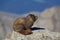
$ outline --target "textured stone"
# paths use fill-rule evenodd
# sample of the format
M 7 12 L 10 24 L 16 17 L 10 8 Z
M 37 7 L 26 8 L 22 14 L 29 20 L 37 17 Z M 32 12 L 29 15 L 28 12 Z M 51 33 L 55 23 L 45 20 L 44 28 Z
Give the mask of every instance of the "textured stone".
M 11 36 L 10 39 L 11 40 L 60 40 L 60 33 L 47 31 L 48 30 L 36 30 L 32 32 L 34 33 L 33 34 L 27 35 L 23 35 L 13 31 Z

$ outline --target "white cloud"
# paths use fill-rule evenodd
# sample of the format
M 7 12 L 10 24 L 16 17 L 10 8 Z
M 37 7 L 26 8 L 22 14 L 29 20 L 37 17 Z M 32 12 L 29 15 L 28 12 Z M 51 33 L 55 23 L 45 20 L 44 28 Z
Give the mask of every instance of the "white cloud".
M 34 0 L 35 2 L 46 3 L 48 1 L 44 0 Z

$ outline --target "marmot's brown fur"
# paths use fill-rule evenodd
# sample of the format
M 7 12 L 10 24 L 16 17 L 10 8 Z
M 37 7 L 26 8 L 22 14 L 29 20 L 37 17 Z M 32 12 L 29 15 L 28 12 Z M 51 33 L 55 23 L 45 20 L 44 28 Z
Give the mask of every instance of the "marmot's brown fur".
M 37 20 L 37 16 L 33 15 L 34 14 L 29 14 L 29 15 L 23 18 L 18 18 L 14 21 L 13 26 L 14 31 L 18 32 L 24 35 L 28 35 L 28 34 L 32 33 L 32 32 L 31 28 L 35 21 Z

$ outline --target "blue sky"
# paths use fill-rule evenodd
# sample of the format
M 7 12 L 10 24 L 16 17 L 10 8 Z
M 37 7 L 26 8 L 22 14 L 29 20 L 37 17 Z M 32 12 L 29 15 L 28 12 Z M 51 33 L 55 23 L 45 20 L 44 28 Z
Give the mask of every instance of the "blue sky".
M 39 11 L 40 12 L 47 8 L 49 8 L 53 6 L 60 6 L 60 0 L 0 0 L 0 11 L 10 12 L 11 13 L 22 14 L 34 11 Z

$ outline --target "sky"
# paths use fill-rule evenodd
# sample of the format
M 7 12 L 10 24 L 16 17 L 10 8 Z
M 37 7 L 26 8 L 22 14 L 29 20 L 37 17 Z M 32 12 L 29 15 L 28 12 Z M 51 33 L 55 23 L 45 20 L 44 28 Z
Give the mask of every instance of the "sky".
M 23 14 L 35 11 L 40 12 L 41 12 L 47 8 L 49 8 L 55 6 L 60 6 L 60 0 L 0 0 L 0 11 L 2 11 L 12 13 L 19 14 Z

